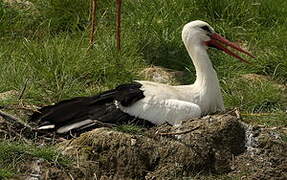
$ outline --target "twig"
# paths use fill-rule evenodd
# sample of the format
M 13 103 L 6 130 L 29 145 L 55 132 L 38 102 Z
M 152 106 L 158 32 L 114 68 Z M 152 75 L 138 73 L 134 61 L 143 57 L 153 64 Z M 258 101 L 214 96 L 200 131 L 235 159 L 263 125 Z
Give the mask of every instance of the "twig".
M 76 154 L 76 158 L 77 168 L 80 168 L 79 158 L 79 154 L 77 150 Z
M 49 173 L 49 169 L 46 170 L 48 171 L 46 171 L 44 179 L 47 180 L 48 180 Z
M 27 111 L 36 112 L 40 113 L 40 111 L 34 108 L 29 107 L 25 106 L 20 106 L 22 107 L 15 107 L 18 109 L 26 110 Z
M 98 180 L 97 175 L 96 173 L 92 174 L 94 175 L 94 179 L 97 180 Z
M 164 133 L 166 132 L 160 132 L 156 134 L 163 136 L 170 135 L 177 135 L 186 134 L 190 132 L 194 131 L 200 128 L 200 126 L 198 126 L 194 128 L 189 130 L 178 132 L 170 132 Z
M 122 0 L 116 0 L 116 47 L 119 51 L 121 48 L 121 30 L 120 32 L 121 28 L 121 10 Z
M 27 124 L 23 122 L 19 119 L 15 117 L 14 116 L 0 110 L 0 116 L 1 116 L 6 120 L 12 123 L 16 123 L 21 126 L 24 127 L 29 128 L 31 131 L 33 128 Z
M 27 86 L 29 79 L 26 79 L 23 89 L 22 89 L 20 94 L 18 100 L 21 100 L 24 94 L 27 87 Z
M 277 113 L 242 113 L 243 116 L 259 116 L 257 117 L 264 116 L 268 116 L 276 114 Z
M 3 132 L 4 134 L 8 134 L 8 132 L 4 130 L 0 129 L 0 133 Z
M 103 127 L 112 128 L 116 126 L 116 125 L 108 123 L 106 123 L 96 120 L 91 120 L 93 121 L 89 124 L 83 126 L 78 129 L 78 131 L 80 131 L 90 127 L 96 126 Z M 74 137 L 73 134 L 70 134 L 71 137 Z
M 90 6 L 89 19 L 90 23 L 92 21 L 92 13 L 93 7 L 92 9 L 93 4 L 93 0 L 90 0 Z M 90 27 L 91 24 L 89 24 L 88 28 L 89 27 Z
M 0 116 L 1 116 L 6 120 L 13 123 L 15 122 L 19 122 L 20 120 L 12 115 L 11 115 L 0 110 Z
M 90 9 L 91 17 L 91 28 L 90 37 L 89 46 L 88 50 L 92 48 L 93 48 L 94 42 L 94 38 L 96 27 L 95 28 L 96 24 L 96 13 L 97 1 L 95 0 L 91 0 L 91 11 Z
M 101 127 L 105 127 L 112 128 L 116 126 L 116 125 L 109 123 L 105 123 L 98 120 L 93 120 L 93 122 L 96 126 L 97 125 Z
M 75 180 L 74 179 L 71 173 L 68 172 L 69 177 L 70 175 L 71 180 Z
M 234 108 L 236 109 L 234 111 L 237 118 L 237 119 L 241 119 L 241 117 L 240 112 L 238 108 Z
M 29 139 L 27 139 L 19 133 L 18 132 L 14 132 L 18 137 L 26 143 L 28 144 L 32 144 L 32 140 L 31 142 Z

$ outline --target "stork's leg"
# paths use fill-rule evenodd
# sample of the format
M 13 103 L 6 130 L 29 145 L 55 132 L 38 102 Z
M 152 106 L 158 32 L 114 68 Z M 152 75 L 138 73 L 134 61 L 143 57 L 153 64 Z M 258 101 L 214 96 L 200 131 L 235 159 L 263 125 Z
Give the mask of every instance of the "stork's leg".
M 121 37 L 120 35 L 121 31 L 120 33 L 121 23 L 121 8 L 122 0 L 116 0 L 116 46 L 119 51 L 121 48 L 121 41 L 120 43 Z
M 94 41 L 95 32 L 96 28 L 95 25 L 96 27 L 96 10 L 97 0 L 91 0 L 90 14 L 91 18 L 90 16 L 91 20 L 91 27 L 90 38 L 90 42 L 89 42 L 90 44 L 89 49 L 93 47 Z

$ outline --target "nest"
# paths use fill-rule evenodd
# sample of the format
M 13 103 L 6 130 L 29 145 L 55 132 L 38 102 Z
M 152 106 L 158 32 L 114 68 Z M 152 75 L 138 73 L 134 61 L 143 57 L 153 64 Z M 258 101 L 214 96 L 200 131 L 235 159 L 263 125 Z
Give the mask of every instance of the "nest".
M 172 179 L 180 177 L 186 177 L 208 172 L 223 173 L 230 171 L 232 157 L 245 151 L 245 132 L 244 128 L 235 115 L 228 113 L 226 114 L 208 116 L 203 119 L 193 119 L 186 121 L 179 127 L 170 126 L 166 124 L 149 129 L 142 134 L 129 134 L 105 128 L 99 128 L 83 134 L 77 138 L 65 141 L 59 145 L 59 149 L 64 153 L 78 158 L 77 162 L 79 162 L 78 166 L 81 166 L 81 162 L 93 161 L 88 166 L 97 177 L 107 177 L 113 179 L 152 179 L 156 178 L 165 179 Z M 91 174 L 85 174 L 86 178 L 91 176 Z

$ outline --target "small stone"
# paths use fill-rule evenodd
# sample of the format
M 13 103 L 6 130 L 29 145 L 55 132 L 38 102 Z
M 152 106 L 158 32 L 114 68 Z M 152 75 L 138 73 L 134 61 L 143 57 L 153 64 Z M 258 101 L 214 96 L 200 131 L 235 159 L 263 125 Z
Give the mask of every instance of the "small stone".
M 136 139 L 131 139 L 131 146 L 134 146 L 136 143 Z

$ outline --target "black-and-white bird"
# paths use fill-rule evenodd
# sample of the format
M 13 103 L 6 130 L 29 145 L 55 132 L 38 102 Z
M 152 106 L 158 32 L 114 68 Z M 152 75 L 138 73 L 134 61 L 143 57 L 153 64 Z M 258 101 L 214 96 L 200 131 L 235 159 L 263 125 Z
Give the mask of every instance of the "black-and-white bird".
M 159 125 L 167 122 L 172 125 L 180 124 L 181 121 L 191 118 L 197 118 L 204 115 L 224 110 L 224 105 L 218 78 L 210 60 L 207 51 L 208 47 L 214 47 L 245 62 L 248 62 L 243 59 L 222 45 L 228 46 L 252 57 L 252 55 L 235 44 L 227 40 L 215 32 L 213 28 L 208 23 L 198 20 L 187 23 L 183 28 L 182 35 L 182 39 L 191 58 L 195 67 L 196 73 L 196 79 L 194 84 L 188 85 L 174 86 L 148 81 L 136 81 L 132 83 L 120 85 L 114 89 L 104 92 L 95 96 L 85 97 L 78 97 L 68 100 L 61 101 L 54 105 L 44 107 L 30 117 L 32 121 L 40 121 L 39 130 L 49 129 L 61 134 L 76 130 L 84 131 L 96 127 L 95 120 L 110 123 L 118 123 L 132 121 L 136 119 L 145 120 L 155 125 Z

